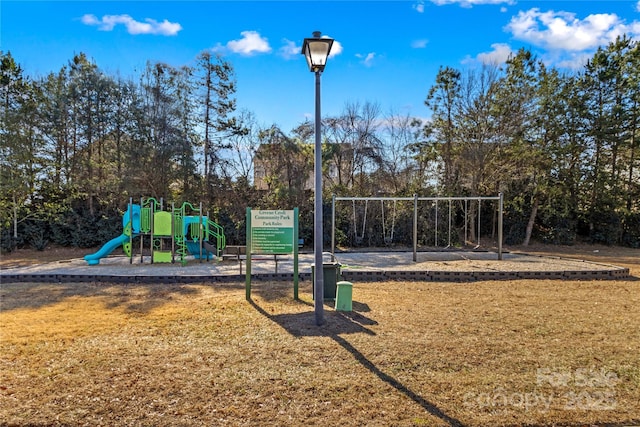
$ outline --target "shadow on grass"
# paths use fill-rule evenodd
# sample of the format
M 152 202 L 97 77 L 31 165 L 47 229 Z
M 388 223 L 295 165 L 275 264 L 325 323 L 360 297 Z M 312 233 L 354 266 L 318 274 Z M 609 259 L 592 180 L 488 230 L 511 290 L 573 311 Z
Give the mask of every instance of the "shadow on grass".
M 325 311 L 325 323 L 320 326 L 315 326 L 315 312 L 311 311 L 302 313 L 270 314 L 253 300 L 249 300 L 250 304 L 261 314 L 277 324 L 295 337 L 328 337 L 332 339 L 349 353 L 364 367 L 383 381 L 418 404 L 428 413 L 453 427 L 463 427 L 462 422 L 448 415 L 434 404 L 410 389 L 395 378 L 384 372 L 378 367 L 341 335 L 361 333 L 373 336 L 376 334 L 365 326 L 378 324 L 377 323 L 356 311 L 350 312 Z M 354 303 L 354 307 L 361 307 L 368 311 L 366 304 Z M 308 302 L 301 301 L 301 304 L 312 306 Z
M 300 313 L 273 314 L 269 313 L 261 307 L 252 299 L 249 302 L 258 312 L 284 329 L 293 336 L 299 337 L 330 336 L 334 334 L 346 334 L 363 333 L 369 335 L 374 335 L 376 334 L 365 326 L 376 324 L 375 322 L 357 313 L 346 313 L 334 311 L 329 312 L 325 312 L 325 324 L 320 327 L 315 326 L 315 313 L 311 311 Z M 301 301 L 300 304 L 311 305 Z
M 294 293 L 294 285 L 292 281 L 273 281 L 253 280 L 251 286 L 251 294 L 259 296 L 266 301 L 275 301 L 281 299 L 288 299 L 293 297 Z M 310 288 L 310 284 L 300 281 L 299 286 L 299 292 L 308 292 Z
M 200 291 L 192 286 L 181 284 L 153 284 L 117 285 L 89 283 L 57 284 L 27 283 L 13 283 L 0 286 L 0 312 L 22 309 L 38 309 L 57 304 L 67 299 L 76 297 L 89 298 L 97 298 L 102 299 L 107 309 L 123 308 L 126 312 L 146 313 L 169 302 L 175 295 L 197 295 Z

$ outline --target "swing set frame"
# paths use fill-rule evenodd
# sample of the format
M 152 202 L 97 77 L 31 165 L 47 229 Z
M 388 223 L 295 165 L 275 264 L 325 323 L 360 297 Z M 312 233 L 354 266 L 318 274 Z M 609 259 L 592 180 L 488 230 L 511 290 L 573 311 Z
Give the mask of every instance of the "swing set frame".
M 452 213 L 452 202 L 457 201 L 463 201 L 465 216 L 464 226 L 465 240 L 467 235 L 467 209 L 469 202 L 478 202 L 477 217 L 477 244 L 474 249 L 480 248 L 480 226 L 481 202 L 486 201 L 498 201 L 497 215 L 498 229 L 498 260 L 503 260 L 503 250 L 502 246 L 503 236 L 503 211 L 504 205 L 503 194 L 499 192 L 498 196 L 476 196 L 468 197 L 464 196 L 448 197 L 419 197 L 415 194 L 411 197 L 344 197 L 332 196 L 331 254 L 335 254 L 336 208 L 336 202 L 351 201 L 353 206 L 353 217 L 355 241 L 362 243 L 365 234 L 367 209 L 369 202 L 381 201 L 382 214 L 382 226 L 384 242 L 388 245 L 392 243 L 395 224 L 396 203 L 400 201 L 413 201 L 413 235 L 412 239 L 413 249 L 413 261 L 417 263 L 418 221 L 418 202 L 432 202 L 435 206 L 435 240 L 437 246 L 438 236 L 438 202 L 448 202 L 448 247 L 451 247 Z M 384 202 L 394 202 L 391 232 L 388 237 L 386 232 L 384 213 Z M 358 234 L 356 207 L 357 201 L 365 201 L 362 229 L 362 234 Z

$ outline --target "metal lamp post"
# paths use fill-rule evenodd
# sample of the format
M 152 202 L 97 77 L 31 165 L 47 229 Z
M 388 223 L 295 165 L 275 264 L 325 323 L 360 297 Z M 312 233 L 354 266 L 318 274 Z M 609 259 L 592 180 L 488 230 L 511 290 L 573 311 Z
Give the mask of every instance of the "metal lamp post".
M 310 71 L 315 73 L 315 147 L 314 173 L 315 183 L 314 216 L 314 257 L 315 263 L 314 286 L 314 304 L 316 324 L 321 326 L 324 322 L 324 313 L 323 309 L 324 297 L 323 250 L 323 232 L 322 177 L 321 124 L 321 104 L 320 99 L 321 77 L 334 40 L 329 38 L 321 37 L 321 32 L 315 31 L 312 38 L 304 38 L 301 54 L 305 55 Z

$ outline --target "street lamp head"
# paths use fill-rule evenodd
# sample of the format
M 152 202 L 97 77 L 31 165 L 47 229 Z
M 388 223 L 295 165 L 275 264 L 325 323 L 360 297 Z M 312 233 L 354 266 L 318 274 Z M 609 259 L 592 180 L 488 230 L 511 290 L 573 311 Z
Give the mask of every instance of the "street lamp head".
M 330 52 L 334 40 L 327 37 L 321 37 L 320 31 L 313 32 L 313 38 L 305 38 L 303 44 L 301 53 L 305 55 L 309 68 L 311 72 L 322 72 L 326 66 L 326 62 Z

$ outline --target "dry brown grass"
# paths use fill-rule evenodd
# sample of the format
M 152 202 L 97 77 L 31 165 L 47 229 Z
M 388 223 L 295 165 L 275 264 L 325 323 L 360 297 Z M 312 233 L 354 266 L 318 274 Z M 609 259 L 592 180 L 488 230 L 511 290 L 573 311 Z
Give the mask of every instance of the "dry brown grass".
M 315 327 L 309 282 L 301 285 L 301 302 L 291 300 L 291 284 L 253 282 L 253 303 L 245 301 L 243 284 L 205 285 L 3 284 L 0 291 L 0 425 L 295 425 L 432 425 L 437 426 L 640 424 L 640 279 L 618 281 L 491 281 L 459 284 L 418 282 L 355 283 L 353 313 L 337 313 L 327 306 L 325 326 Z M 640 258 L 637 249 L 609 253 L 575 250 L 578 256 L 630 267 L 633 276 L 640 277 Z

